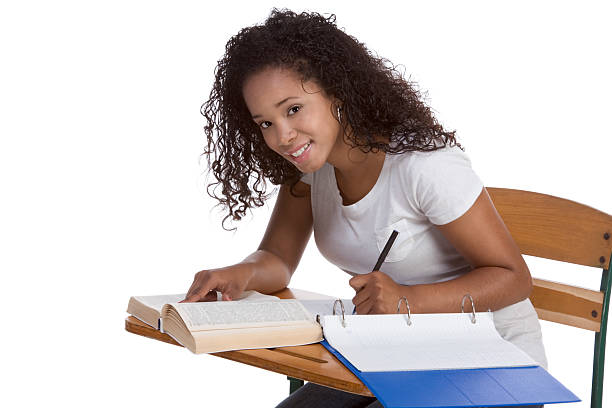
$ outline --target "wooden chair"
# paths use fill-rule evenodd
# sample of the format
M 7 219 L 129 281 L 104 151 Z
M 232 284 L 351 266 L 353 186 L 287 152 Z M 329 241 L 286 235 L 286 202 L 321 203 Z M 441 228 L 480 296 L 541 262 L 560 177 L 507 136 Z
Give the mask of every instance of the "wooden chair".
M 612 251 L 612 216 L 582 204 L 549 195 L 526 191 L 498 188 L 487 188 L 491 199 L 523 254 L 602 269 L 602 274 L 600 292 L 574 286 L 533 278 L 534 289 L 530 298 L 540 319 L 585 329 L 595 331 L 591 402 L 591 408 L 602 408 L 602 398 L 606 334 L 611 285 L 610 270 Z

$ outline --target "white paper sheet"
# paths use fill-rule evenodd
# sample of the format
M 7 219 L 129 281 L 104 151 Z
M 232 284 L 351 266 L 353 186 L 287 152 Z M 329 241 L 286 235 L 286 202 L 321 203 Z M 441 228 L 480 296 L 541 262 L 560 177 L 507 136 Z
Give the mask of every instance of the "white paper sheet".
M 502 338 L 495 329 L 491 313 L 476 313 L 476 324 L 471 323 L 470 314 L 418 314 L 411 317 L 412 325 L 407 325 L 407 316 L 400 314 L 376 315 L 346 315 L 346 327 L 342 326 L 339 316 L 322 316 L 321 321 L 326 341 L 361 371 L 392 371 L 425 370 L 525 366 L 538 365 L 535 361 L 524 352 Z

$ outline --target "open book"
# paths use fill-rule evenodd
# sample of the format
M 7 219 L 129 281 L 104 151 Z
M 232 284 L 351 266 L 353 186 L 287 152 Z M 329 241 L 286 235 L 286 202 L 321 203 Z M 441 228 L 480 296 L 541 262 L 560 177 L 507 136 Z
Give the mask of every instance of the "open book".
M 299 301 L 292 299 L 279 299 L 274 301 L 264 300 L 181 303 L 172 303 L 164 305 L 161 313 L 162 331 L 168 334 L 181 344 L 194 353 L 207 353 L 243 349 L 252 349 L 302 345 L 320 342 L 323 338 L 321 326 Z
M 177 303 L 185 298 L 185 294 L 131 297 L 128 304 L 127 312 L 147 324 L 168 334 L 181 344 L 194 353 L 208 353 L 232 350 L 277 347 L 310 344 L 322 341 L 322 329 L 313 316 L 331 310 L 332 300 L 303 300 L 281 299 L 254 291 L 246 291 L 235 301 L 222 301 L 219 293 L 216 302 Z
M 163 305 L 171 303 L 177 303 L 184 299 L 186 294 L 181 294 L 160 295 L 148 296 L 132 296 L 128 303 L 127 312 L 143 322 L 159 330 L 160 317 Z M 278 300 L 276 296 L 265 295 L 255 291 L 246 291 L 235 301 L 270 300 Z M 218 291 L 216 300 L 221 301 L 221 295 Z

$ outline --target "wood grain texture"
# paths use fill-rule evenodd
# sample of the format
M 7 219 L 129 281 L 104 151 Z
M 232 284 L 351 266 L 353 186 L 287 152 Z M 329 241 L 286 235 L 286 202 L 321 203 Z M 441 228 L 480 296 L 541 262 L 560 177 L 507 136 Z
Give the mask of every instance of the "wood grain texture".
M 246 364 L 325 386 L 361 395 L 372 396 L 372 394 L 358 378 L 320 344 L 311 345 L 264 349 L 230 351 L 210 354 Z M 133 317 L 129 315 L 125 320 L 125 329 L 129 332 L 157 340 L 180 346 L 177 342 L 168 335 L 163 333 Z M 332 297 L 302 290 L 288 288 L 273 294 L 284 299 L 292 298 L 305 299 L 328 299 Z
M 553 196 L 527 191 L 488 187 L 486 188 L 497 210 L 523 254 L 577 264 L 605 269 L 609 267 L 612 250 L 612 216 L 583 204 Z
M 371 392 L 367 389 L 359 379 L 320 344 L 266 349 L 243 350 L 215 353 L 213 355 L 264 369 L 307 381 L 361 395 L 372 396 Z M 160 332 L 130 315 L 125 320 L 125 329 L 129 332 L 157 340 L 181 346 L 168 335 Z
M 599 331 L 600 329 L 603 306 L 603 292 L 596 291 L 539 279 L 533 279 L 533 291 L 530 298 L 537 312 L 540 319 L 550 321 L 594 331 Z

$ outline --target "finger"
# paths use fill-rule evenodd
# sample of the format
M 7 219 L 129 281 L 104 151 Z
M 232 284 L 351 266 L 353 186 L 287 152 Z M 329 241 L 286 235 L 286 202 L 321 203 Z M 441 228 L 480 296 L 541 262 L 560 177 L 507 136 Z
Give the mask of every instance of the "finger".
M 374 304 L 369 298 L 359 304 L 356 308 L 357 314 L 365 315 L 366 314 L 371 314 Z
M 370 295 L 369 291 L 366 286 L 363 289 L 358 292 L 357 293 L 352 299 L 353 303 L 356 307 L 368 299 L 369 299 Z
M 200 300 L 196 293 L 199 293 L 199 289 L 202 284 L 202 279 L 201 279 L 203 270 L 194 275 L 193 281 L 189 289 L 186 294 L 186 297 L 179 303 L 188 302 L 194 302 Z
M 189 289 L 186 294 L 184 299 L 178 303 L 180 303 L 190 301 L 194 301 L 192 300 L 187 300 L 191 298 L 192 298 L 194 293 L 195 293 L 196 284 L 195 281 L 194 281 L 189 288 Z
M 183 300 L 178 303 L 196 302 L 200 301 L 201 296 L 200 296 L 199 292 L 199 288 L 192 290 L 190 290 L 187 294 L 184 300 Z
M 238 299 L 242 296 L 243 292 L 243 290 L 237 285 L 231 282 L 230 281 L 222 291 L 222 300 L 225 301 L 229 301 Z
M 215 290 L 211 290 L 201 299 L 199 300 L 202 302 L 216 302 L 217 300 L 217 291 Z
M 207 276 L 199 280 L 198 284 L 193 291 L 187 293 L 186 302 L 210 301 L 216 300 L 216 294 L 215 290 L 217 289 L 215 280 L 211 279 Z
M 197 290 L 194 294 L 186 296 L 186 298 L 182 301 L 178 303 L 189 302 L 203 302 L 216 301 L 217 299 L 217 292 L 214 290 L 208 291 L 206 294 L 202 295 L 203 291 L 199 290 Z
M 206 274 L 198 281 L 200 285 L 196 292 L 199 298 L 197 299 L 200 301 L 217 301 L 217 295 L 216 291 L 221 291 L 218 280 L 216 277 Z
M 181 303 L 196 302 L 197 300 L 197 298 L 193 295 L 189 295 L 185 297 L 186 298 L 178 302 Z
M 349 281 L 349 285 L 357 292 L 363 287 L 366 285 L 369 279 L 369 274 L 365 274 L 363 275 L 359 275 L 352 277 Z
M 363 306 L 369 299 L 370 298 L 365 298 L 359 301 L 356 301 L 355 298 L 353 298 L 354 310 L 356 314 L 366 314 L 362 312 L 364 311 Z
M 196 285 L 194 281 L 190 287 L 186 294 L 184 299 L 179 302 L 180 303 L 190 302 L 194 302 L 198 299 L 194 296 L 197 291 L 196 290 Z

